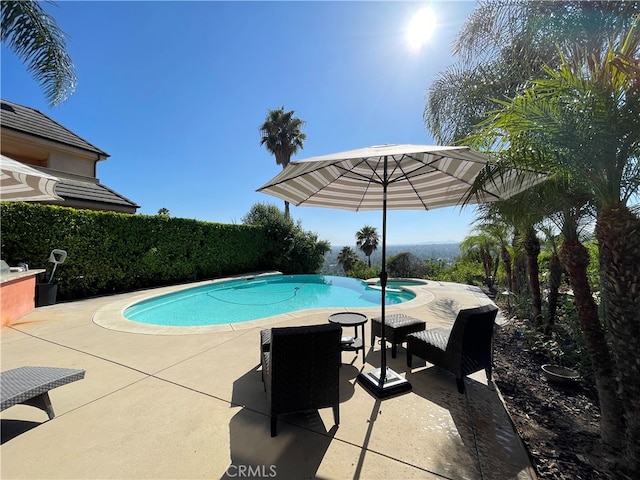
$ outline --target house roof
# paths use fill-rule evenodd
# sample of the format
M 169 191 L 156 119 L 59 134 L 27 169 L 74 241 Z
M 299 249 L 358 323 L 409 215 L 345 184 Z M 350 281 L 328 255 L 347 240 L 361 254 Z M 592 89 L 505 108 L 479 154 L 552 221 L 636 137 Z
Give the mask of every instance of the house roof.
M 71 198 L 87 200 L 102 203 L 121 205 L 128 207 L 132 207 L 139 208 L 139 205 L 108 187 L 102 184 L 96 178 L 95 180 L 84 177 L 75 176 L 67 173 L 50 170 L 51 173 L 58 177 L 60 181 L 56 186 L 55 190 L 58 195 L 66 199 Z
M 100 183 L 98 179 L 86 177 L 56 170 L 39 167 L 33 167 L 43 172 L 57 177 L 59 180 L 55 188 L 55 193 L 66 200 L 76 203 L 81 202 L 90 202 L 92 208 L 101 205 L 109 210 L 120 211 L 126 211 L 129 213 L 135 213 L 135 209 L 139 208 L 139 205 L 108 187 Z M 60 205 L 66 205 L 65 201 L 60 203 Z M 50 203 L 59 203 L 57 202 L 47 202 Z
M 38 110 L 1 99 L 0 104 L 0 123 L 3 129 L 7 129 L 58 144 L 72 147 L 96 154 L 103 159 L 108 158 L 109 154 L 93 145 Z M 99 182 L 97 178 L 78 175 L 73 173 L 60 171 L 32 165 L 32 167 L 57 177 L 59 181 L 55 188 L 56 194 L 65 199 L 65 202 L 52 201 L 48 203 L 72 206 L 78 208 L 93 208 L 131 213 L 135 213 L 139 205 Z
M 2 99 L 0 102 L 0 123 L 2 127 L 10 129 L 62 144 L 79 148 L 88 151 L 93 152 L 105 157 L 110 155 L 77 135 L 41 112 L 32 108 L 24 106 Z

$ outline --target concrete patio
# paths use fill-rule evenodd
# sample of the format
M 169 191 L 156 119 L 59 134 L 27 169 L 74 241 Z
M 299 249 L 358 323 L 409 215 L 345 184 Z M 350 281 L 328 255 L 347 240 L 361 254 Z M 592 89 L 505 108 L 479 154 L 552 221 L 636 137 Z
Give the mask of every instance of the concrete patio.
M 325 323 L 329 314 L 341 309 L 305 311 L 257 321 L 193 330 L 156 330 L 121 319 L 122 307 L 146 296 L 172 290 L 164 289 L 89 299 L 38 308 L 1 331 L 2 371 L 25 365 L 77 368 L 87 370 L 84 379 L 49 392 L 56 417 L 48 422 L 46 412 L 20 404 L 2 412 L 1 478 L 184 479 L 188 478 L 369 479 L 535 479 L 535 473 L 494 386 L 488 385 L 483 371 L 468 378 L 466 395 L 459 395 L 453 375 L 414 359 L 413 371 L 407 369 L 404 348 L 399 348 L 396 360 L 387 355 L 389 366 L 411 381 L 412 392 L 381 401 L 373 397 L 356 382 L 357 373 L 380 365 L 380 344 L 370 347 L 370 321 L 366 326 L 366 363 L 363 367 L 362 353 L 343 352 L 340 383 L 340 426 L 334 426 L 331 409 L 280 418 L 277 437 L 270 438 L 268 406 L 259 368 L 259 330 L 264 327 Z M 410 287 L 419 295 L 415 300 L 386 308 L 388 313 L 402 312 L 426 320 L 427 328 L 451 325 L 458 309 L 491 302 L 478 288 L 431 281 L 425 286 Z M 370 317 L 379 315 L 379 308 L 356 309 Z

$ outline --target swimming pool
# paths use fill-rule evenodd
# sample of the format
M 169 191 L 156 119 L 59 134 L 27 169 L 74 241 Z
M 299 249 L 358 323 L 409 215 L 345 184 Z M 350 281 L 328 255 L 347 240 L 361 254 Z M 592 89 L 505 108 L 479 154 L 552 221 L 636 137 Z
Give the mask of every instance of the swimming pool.
M 147 299 L 128 307 L 124 312 L 124 317 L 132 321 L 147 324 L 169 326 L 195 326 L 214 325 L 243 322 L 306 309 L 343 307 L 350 308 L 379 306 L 381 302 L 381 292 L 379 288 L 373 288 L 361 280 L 344 277 L 316 275 L 276 275 L 245 279 L 225 281 L 192 288 Z M 393 305 L 413 299 L 416 295 L 407 291 L 386 291 L 386 305 Z

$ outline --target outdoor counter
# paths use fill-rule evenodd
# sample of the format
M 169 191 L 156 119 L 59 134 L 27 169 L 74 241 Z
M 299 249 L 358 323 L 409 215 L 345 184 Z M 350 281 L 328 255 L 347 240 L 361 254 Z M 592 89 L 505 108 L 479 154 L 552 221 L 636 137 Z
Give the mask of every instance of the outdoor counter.
M 16 320 L 31 311 L 35 308 L 36 276 L 46 271 L 45 269 L 35 269 L 26 271 L 9 273 L 0 275 L 0 307 L 2 326 L 10 325 Z

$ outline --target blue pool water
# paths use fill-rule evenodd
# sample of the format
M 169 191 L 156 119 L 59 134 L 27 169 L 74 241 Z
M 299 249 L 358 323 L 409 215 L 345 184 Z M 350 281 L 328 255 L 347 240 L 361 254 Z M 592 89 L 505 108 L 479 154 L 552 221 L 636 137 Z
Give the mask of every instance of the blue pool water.
M 233 280 L 196 287 L 156 297 L 139 302 L 126 309 L 123 315 L 128 319 L 140 323 L 170 326 L 198 326 L 234 323 L 263 318 L 275 315 L 313 308 L 350 308 L 379 306 L 381 302 L 381 292 L 379 288 L 373 288 L 361 280 L 345 277 L 314 275 L 295 275 L 285 276 L 277 275 L 251 279 Z M 415 298 L 415 294 L 405 291 L 386 292 L 386 304 L 391 305 L 401 303 Z

